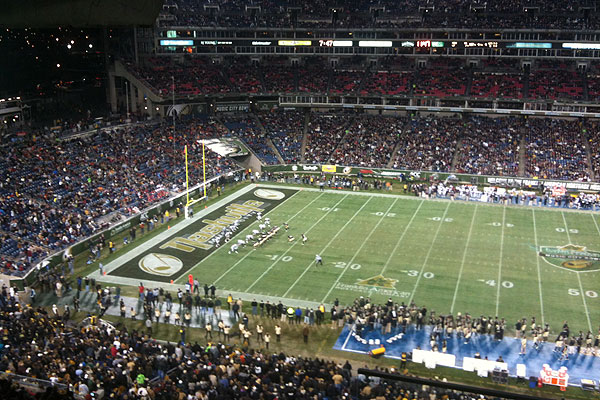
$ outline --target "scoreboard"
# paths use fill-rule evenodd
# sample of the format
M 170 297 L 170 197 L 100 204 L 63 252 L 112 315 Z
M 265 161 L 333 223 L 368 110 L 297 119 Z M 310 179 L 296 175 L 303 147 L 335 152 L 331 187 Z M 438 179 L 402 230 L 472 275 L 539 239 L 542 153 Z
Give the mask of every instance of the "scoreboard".
M 501 40 L 494 41 L 486 40 L 401 40 L 342 40 L 327 38 L 306 40 L 302 39 L 285 39 L 279 40 L 247 39 L 209 40 L 185 38 L 187 39 L 159 39 L 160 46 L 176 47 L 180 46 L 187 47 L 209 46 L 230 47 L 242 46 L 261 47 L 273 46 L 278 47 L 323 47 L 327 48 L 344 47 L 375 48 L 453 48 L 461 49 L 468 48 L 501 48 L 524 49 L 552 49 L 575 50 L 600 50 L 600 43 L 594 42 L 563 42 L 559 41 L 549 42 L 540 41 L 520 42 Z

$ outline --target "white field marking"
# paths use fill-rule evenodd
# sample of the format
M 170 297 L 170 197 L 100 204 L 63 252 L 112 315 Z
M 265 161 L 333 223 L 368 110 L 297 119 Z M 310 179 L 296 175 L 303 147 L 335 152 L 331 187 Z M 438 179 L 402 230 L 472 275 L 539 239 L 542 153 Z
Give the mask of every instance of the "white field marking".
M 243 261 L 252 253 L 256 250 L 254 248 L 247 253 L 239 260 L 235 263 L 216 280 L 212 283 L 216 284 L 219 281 L 232 270 Z M 301 209 L 292 216 L 289 220 L 293 220 L 295 218 L 307 208 L 314 202 L 319 199 L 322 195 L 315 197 L 315 198 L 307 204 Z M 191 268 L 190 271 L 197 267 L 201 263 L 206 259 L 202 260 Z M 241 232 L 249 231 L 253 224 L 255 223 L 251 224 L 245 229 Z M 217 252 L 219 250 L 215 250 L 209 256 Z M 265 216 L 275 209 L 276 207 L 268 212 Z M 225 248 L 225 245 L 223 245 L 222 248 Z
M 554 212 L 579 213 L 592 214 L 597 214 L 597 211 L 576 209 L 572 208 L 563 209 L 555 207 L 547 207 L 517 204 L 510 204 L 506 205 L 498 203 L 478 202 L 474 201 L 456 200 L 437 198 L 427 199 L 425 201 L 432 202 L 450 203 L 479 204 L 480 206 L 514 208 L 537 208 L 543 211 Z M 391 198 L 400 197 L 407 200 L 418 201 L 423 200 L 422 197 L 397 194 L 377 193 L 362 192 L 360 191 L 356 192 L 349 190 L 343 190 L 325 189 L 324 193 L 348 194 L 352 196 L 366 196 Z M 277 189 L 277 188 L 298 189 L 298 186 L 276 185 L 265 183 L 261 183 L 256 186 L 268 188 Z M 321 190 L 316 188 L 309 188 L 303 187 L 302 190 L 312 192 L 321 192 Z
M 300 241 L 298 240 L 293 243 L 290 247 L 261 274 L 245 291 L 249 292 L 251 288 L 259 282 L 287 253 L 293 249 L 295 245 Z M 333 206 L 310 227 L 305 232 L 308 233 L 337 207 L 342 201 L 348 197 L 348 193 L 344 197 Z
M 582 298 L 586 316 L 588 324 L 589 330 L 591 333 L 592 331 L 592 327 L 589 314 L 589 310 L 587 304 L 584 291 L 582 285 L 581 279 L 579 273 L 576 273 L 578 280 L 580 291 Z
M 384 214 L 380 218 L 380 219 L 370 232 L 367 237 L 363 240 L 361 244 L 351 259 L 346 266 L 338 276 L 336 280 L 322 300 L 323 304 L 339 282 L 345 273 L 352 264 L 364 246 L 381 223 L 385 218 L 385 217 L 397 202 L 398 198 L 396 198 L 388 208 Z
M 407 225 L 406 225 L 402 234 L 398 240 L 394 248 L 390 253 L 388 258 L 382 270 L 380 275 L 383 275 L 385 271 L 389 265 L 393 256 L 396 252 L 400 244 L 417 214 L 425 200 L 421 200 L 418 207 L 412 216 L 410 220 Z
M 565 228 L 565 232 L 566 232 L 568 240 L 568 244 L 574 244 L 571 241 L 570 235 L 566 220 L 564 213 L 565 212 L 561 212 L 561 213 L 563 220 Z
M 540 261 L 540 257 L 538 253 L 539 249 L 538 243 L 537 232 L 536 222 L 535 215 L 535 209 L 532 209 L 533 218 L 534 238 L 534 242 L 536 250 L 535 256 L 537 265 L 538 285 L 541 311 L 542 325 L 545 325 L 544 308 L 543 304 L 542 289 L 541 276 Z
M 498 315 L 499 307 L 500 291 L 501 285 L 502 263 L 503 253 L 504 237 L 505 221 L 506 207 L 503 208 L 502 225 L 501 231 L 500 250 L 499 264 L 497 281 L 498 283 L 497 287 L 496 306 L 496 315 Z
M 454 308 L 461 279 L 466 259 L 468 247 L 472 235 L 472 231 L 474 224 L 476 214 L 477 210 L 477 205 L 476 203 L 472 218 L 469 230 L 467 239 L 464 250 L 460 268 L 458 277 L 453 298 L 451 307 L 450 314 L 454 314 Z
M 415 294 L 422 275 L 425 267 L 428 261 L 434 246 L 436 240 L 440 230 L 444 222 L 445 217 L 449 208 L 450 203 L 449 201 L 444 212 L 444 213 L 439 222 L 439 224 L 433 239 L 422 266 L 419 274 L 416 281 L 412 292 L 407 304 L 411 304 Z
M 353 330 L 353 326 L 349 328 L 349 331 L 347 336 L 341 348 L 342 350 L 346 350 L 345 348 L 352 334 Z
M 594 214 L 590 214 L 591 217 L 597 230 L 599 235 L 600 235 L 600 229 L 596 220 L 596 218 L 594 218 Z
M 330 240 L 321 251 L 321 252 L 316 254 L 323 254 L 325 251 L 338 236 L 362 210 L 372 198 L 369 198 L 354 214 L 343 226 Z M 282 297 L 286 297 L 289 293 L 301 279 L 311 267 L 315 261 L 311 261 L 307 266 L 302 273 L 293 283 L 286 291 Z

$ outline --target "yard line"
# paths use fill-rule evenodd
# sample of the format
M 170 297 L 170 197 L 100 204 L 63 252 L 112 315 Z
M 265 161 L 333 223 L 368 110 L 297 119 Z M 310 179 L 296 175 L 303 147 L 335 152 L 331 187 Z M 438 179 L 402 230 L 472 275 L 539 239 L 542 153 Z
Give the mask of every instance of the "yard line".
M 589 330 L 590 332 L 594 331 L 592 329 L 591 321 L 590 320 L 589 311 L 586 300 L 580 276 L 580 274 L 576 272 L 578 279 L 580 291 L 583 301 L 586 316 L 588 324 Z
M 390 254 L 384 266 L 380 275 L 383 275 L 389 264 L 393 256 L 396 252 L 402 240 L 409 228 L 421 207 L 424 202 L 422 199 L 418 207 L 411 218 L 407 225 L 406 225 L 402 234 L 398 240 L 394 248 Z
M 564 213 L 564 212 L 561 211 L 561 213 L 564 223 L 565 228 L 565 232 L 566 232 L 569 244 L 574 244 L 571 241 L 570 235 L 568 227 Z
M 358 249 L 342 271 L 338 276 L 338 277 L 327 293 L 321 301 L 321 303 L 324 303 L 335 287 L 358 255 L 373 233 L 378 227 L 392 208 L 397 202 L 398 198 L 396 198 L 382 216 L 375 226 L 370 232 L 369 234 L 361 244 Z
M 255 285 L 286 255 L 300 240 L 293 242 L 293 244 L 276 260 L 246 289 L 246 293 Z M 315 226 L 334 210 L 342 201 L 348 197 L 347 193 L 343 198 L 334 205 L 310 227 L 308 229 L 306 232 L 307 233 L 312 230 Z
M 476 214 L 478 205 L 476 203 L 470 226 L 467 239 L 464 250 L 460 268 L 454 294 L 451 307 L 450 314 L 454 314 L 454 308 L 461 279 L 466 259 L 468 247 L 470 242 Z
M 589 315 L 589 310 L 587 305 L 586 296 L 584 292 L 581 280 L 580 273 L 577 271 L 573 271 L 577 276 L 581 295 L 588 324 L 590 332 L 592 331 L 592 327 Z M 563 218 L 565 229 L 565 233 L 566 231 L 569 243 L 570 244 L 572 244 L 568 227 L 564 212 L 561 212 Z
M 232 270 L 249 256 L 254 250 L 253 248 L 251 251 L 246 254 L 231 267 L 220 276 L 213 284 L 215 284 L 219 281 Z M 317 200 L 324 194 L 322 193 L 307 204 L 300 210 L 292 216 L 289 220 L 293 220 L 295 218 L 301 213 L 308 207 Z M 208 257 L 207 257 L 203 260 L 202 260 L 189 270 L 193 269 L 197 266 Z M 253 224 L 251 224 L 243 231 L 245 231 L 252 227 Z M 217 252 L 215 249 L 209 256 Z M 272 211 L 278 207 L 276 207 L 264 216 L 266 216 Z
M 542 289 L 541 277 L 540 262 L 540 257 L 538 253 L 539 250 L 537 234 L 537 230 L 535 216 L 535 208 L 532 208 L 533 217 L 534 239 L 534 243 L 536 248 L 536 252 L 535 256 L 536 256 L 537 269 L 538 281 L 538 286 L 540 299 L 541 315 L 542 321 L 542 325 L 545 325 L 544 308 L 543 304 Z
M 594 217 L 594 214 L 589 214 L 591 217 L 597 230 L 600 236 L 600 229 L 596 220 Z
M 443 225 L 447 212 L 449 208 L 450 202 L 448 202 L 447 206 L 441 219 L 433 239 L 430 247 L 427 253 L 416 282 L 412 292 L 409 300 L 408 301 L 409 306 L 413 299 L 421 277 L 424 269 L 427 263 L 432 251 L 434 247 L 434 244 L 436 240 L 442 225 Z
M 373 197 L 369 197 L 368 199 L 343 226 L 330 240 L 324 248 L 317 254 L 323 254 L 324 252 L 338 236 L 350 223 L 354 219 Z M 293 283 L 286 291 L 282 297 L 286 297 L 288 294 L 295 286 L 311 267 L 314 261 L 311 261 L 307 266 L 302 273 Z
M 502 265 L 503 251 L 504 237 L 505 221 L 506 207 L 503 207 L 503 212 L 501 232 L 500 251 L 499 264 L 497 284 L 496 308 L 496 316 L 498 315 L 499 307 L 500 292 L 501 284 Z

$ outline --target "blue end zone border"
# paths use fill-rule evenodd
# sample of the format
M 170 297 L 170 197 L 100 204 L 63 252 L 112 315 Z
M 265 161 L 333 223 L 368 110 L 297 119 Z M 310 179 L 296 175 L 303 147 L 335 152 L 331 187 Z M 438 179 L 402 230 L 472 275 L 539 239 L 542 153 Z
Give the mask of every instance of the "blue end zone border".
M 527 368 L 527 377 L 534 376 L 538 377 L 543 364 L 548 364 L 552 369 L 556 370 L 563 366 L 568 367 L 569 386 L 580 386 L 580 379 L 589 379 L 600 380 L 600 357 L 590 355 L 578 354 L 570 355 L 568 360 L 559 360 L 560 355 L 554 352 L 554 342 L 541 343 L 538 350 L 533 349 L 533 341 L 528 341 L 526 355 L 519 355 L 521 340 L 513 337 L 506 337 L 500 341 L 494 340 L 492 335 L 473 335 L 469 342 L 465 344 L 464 340 L 454 333 L 450 336 L 446 335 L 444 339 L 447 341 L 447 353 L 456 355 L 456 368 L 462 369 L 463 357 L 472 357 L 478 352 L 482 358 L 486 357 L 490 360 L 495 360 L 500 356 L 509 365 L 509 376 L 516 376 L 516 364 L 525 364 Z M 379 348 L 381 344 L 369 344 L 369 342 L 383 344 L 386 349 L 385 358 L 400 359 L 402 352 L 409 352 L 418 347 L 423 350 L 430 350 L 430 338 L 433 327 L 427 326 L 418 331 L 414 325 L 409 326 L 405 334 L 399 338 L 401 327 L 394 328 L 390 334 L 383 335 L 380 329 L 363 329 L 362 338 L 368 341 L 366 345 L 352 335 L 351 326 L 346 324 L 332 349 L 367 354 L 371 350 Z M 393 337 L 398 338 L 391 343 L 386 342 Z M 441 349 L 441 339 L 437 344 Z

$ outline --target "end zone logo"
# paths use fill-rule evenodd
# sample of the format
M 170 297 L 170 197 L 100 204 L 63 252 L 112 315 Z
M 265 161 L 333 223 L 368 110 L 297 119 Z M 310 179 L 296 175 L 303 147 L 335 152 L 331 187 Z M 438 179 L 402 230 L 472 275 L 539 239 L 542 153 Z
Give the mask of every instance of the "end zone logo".
M 270 200 L 280 200 L 284 198 L 285 194 L 281 192 L 276 190 L 266 189 L 257 189 L 254 193 L 254 195 L 260 198 Z
M 183 266 L 183 262 L 178 258 L 170 255 L 157 253 L 151 253 L 143 257 L 139 262 L 139 266 L 141 270 L 152 275 L 167 276 L 171 276 L 180 270 Z

